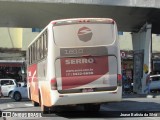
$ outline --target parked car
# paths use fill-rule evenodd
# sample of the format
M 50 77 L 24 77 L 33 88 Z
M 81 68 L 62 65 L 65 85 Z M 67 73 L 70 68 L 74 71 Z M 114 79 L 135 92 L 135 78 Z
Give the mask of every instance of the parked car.
M 16 101 L 21 101 L 21 99 L 28 98 L 27 88 L 27 84 L 22 85 L 24 86 L 19 86 L 17 87 L 12 91 L 11 98 L 15 100 Z
M 151 75 L 150 78 L 151 83 L 150 84 L 150 89 L 151 91 L 160 90 L 160 74 L 156 74 L 158 75 Z
M 10 96 L 14 88 L 15 88 L 19 85 L 18 84 L 15 79 L 12 79 L 8 78 L 10 79 L 6 78 L 4 79 L 0 79 L 1 89 L 1 93 L 2 91 L 3 96 Z

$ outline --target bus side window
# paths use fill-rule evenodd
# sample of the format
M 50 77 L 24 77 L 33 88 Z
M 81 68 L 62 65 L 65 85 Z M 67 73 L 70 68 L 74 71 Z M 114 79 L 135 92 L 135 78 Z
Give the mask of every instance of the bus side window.
M 31 51 L 32 57 L 32 63 L 34 63 L 34 44 L 30 47 L 32 48 L 32 53 Z
M 34 46 L 34 51 L 35 57 L 34 55 L 35 61 L 36 63 L 37 59 L 37 43 L 35 41 Z
M 38 39 L 36 43 L 37 43 L 37 60 L 40 60 L 40 39 Z
M 48 42 L 47 31 L 43 34 L 44 38 L 43 36 L 44 40 L 44 57 L 48 56 L 47 55 L 48 45 L 47 46 Z
M 40 40 L 40 44 L 39 42 L 40 46 L 39 45 L 40 49 L 40 51 L 39 49 L 40 53 L 40 59 L 43 59 L 43 36 L 41 36 L 39 40 Z
M 32 64 L 32 48 L 30 46 L 30 64 Z
M 35 43 L 33 43 L 32 48 L 33 60 L 33 64 L 35 61 L 35 56 L 36 58 L 35 53 Z
M 31 55 L 30 57 L 31 53 L 30 49 L 29 47 L 28 52 L 29 64 L 31 64 Z

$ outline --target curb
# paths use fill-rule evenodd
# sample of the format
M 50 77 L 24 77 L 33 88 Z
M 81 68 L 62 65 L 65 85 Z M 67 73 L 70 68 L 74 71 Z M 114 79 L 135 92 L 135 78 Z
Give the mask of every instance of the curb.
M 150 94 L 145 97 L 149 98 L 160 98 L 160 94 Z
M 122 95 L 122 98 L 160 98 L 160 94 L 128 94 L 126 95 Z

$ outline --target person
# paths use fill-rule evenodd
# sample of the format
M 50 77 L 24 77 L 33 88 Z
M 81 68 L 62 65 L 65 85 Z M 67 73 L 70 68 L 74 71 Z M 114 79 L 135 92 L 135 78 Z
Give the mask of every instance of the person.
M 3 97 L 1 84 L 0 82 L 0 98 Z
M 150 76 L 152 73 L 151 71 L 148 75 L 148 71 L 145 72 L 146 76 L 146 87 L 144 91 L 144 93 L 147 93 L 145 92 L 150 93 L 150 84 L 151 80 L 150 82 Z
M 122 88 L 123 94 L 129 93 L 128 92 L 128 91 L 130 88 L 129 84 L 128 83 L 128 78 L 125 71 L 124 70 L 122 77 Z
M 122 89 L 124 95 L 125 93 L 125 87 L 127 80 L 126 72 L 124 71 L 123 70 L 122 79 Z

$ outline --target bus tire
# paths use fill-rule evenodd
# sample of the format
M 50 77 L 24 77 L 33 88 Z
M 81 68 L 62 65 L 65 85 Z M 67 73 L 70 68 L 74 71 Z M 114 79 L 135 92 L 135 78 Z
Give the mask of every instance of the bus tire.
M 47 114 L 50 113 L 50 108 L 42 104 L 41 105 L 41 110 L 43 114 Z
M 57 106 L 54 106 L 50 107 L 50 113 L 56 113 L 57 111 Z
M 100 108 L 100 104 L 85 104 L 84 106 L 84 110 L 88 112 L 99 112 Z
M 39 106 L 39 103 L 36 102 L 32 100 L 32 104 L 36 107 Z

